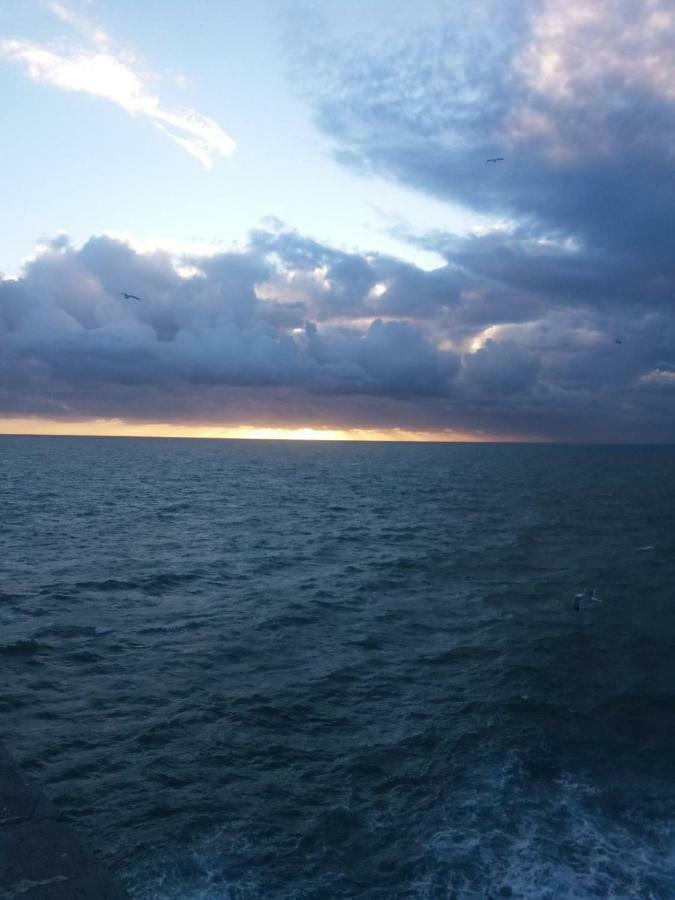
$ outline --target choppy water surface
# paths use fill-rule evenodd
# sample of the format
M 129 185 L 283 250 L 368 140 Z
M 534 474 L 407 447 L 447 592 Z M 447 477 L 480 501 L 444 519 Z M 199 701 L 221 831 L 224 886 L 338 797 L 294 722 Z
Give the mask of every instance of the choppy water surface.
M 673 898 L 675 882 L 675 449 L 662 448 L 324 444 L 87 439 L 5 438 L 0 440 L 0 606 L 3 738 L 94 847 L 125 880 L 135 900 L 242 898 Z M 572 596 L 588 583 L 604 602 L 573 611 Z

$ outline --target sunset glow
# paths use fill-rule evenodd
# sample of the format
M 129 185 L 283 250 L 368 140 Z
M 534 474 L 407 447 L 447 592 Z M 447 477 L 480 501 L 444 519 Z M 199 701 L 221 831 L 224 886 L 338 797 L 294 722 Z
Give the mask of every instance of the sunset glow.
M 25 435 L 147 437 L 211 439 L 289 440 L 294 441 L 392 441 L 415 442 L 469 442 L 473 443 L 496 442 L 516 442 L 522 438 L 491 435 L 480 433 L 465 433 L 446 429 L 442 431 L 415 431 L 401 428 L 379 429 L 338 428 L 262 426 L 244 424 L 220 427 L 192 424 L 148 423 L 130 422 L 119 419 L 96 419 L 71 421 L 40 418 L 0 418 L 0 435 Z

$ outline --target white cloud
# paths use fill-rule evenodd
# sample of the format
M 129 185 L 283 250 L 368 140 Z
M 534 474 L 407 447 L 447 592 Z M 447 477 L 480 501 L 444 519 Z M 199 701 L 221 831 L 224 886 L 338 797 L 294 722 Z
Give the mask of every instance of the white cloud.
M 616 145 L 611 122 L 626 109 L 626 95 L 635 92 L 650 95 L 663 103 L 675 102 L 675 63 L 672 50 L 675 39 L 675 14 L 671 0 L 633 0 L 629 5 L 613 0 L 545 0 L 533 16 L 531 37 L 515 61 L 515 70 L 528 90 L 528 99 L 514 110 L 506 124 L 507 135 L 515 142 L 538 140 L 546 147 L 550 156 L 558 161 L 573 160 L 580 155 L 615 154 Z
M 532 39 L 518 63 L 531 89 L 561 100 L 572 98 L 585 88 L 598 88 L 608 76 L 619 77 L 629 84 L 638 84 L 665 98 L 675 99 L 675 65 L 672 54 L 672 43 L 675 36 L 675 13 L 669 0 L 635 0 L 630 7 L 630 23 L 626 18 L 627 7 L 613 0 L 597 0 L 594 4 L 573 0 L 547 0 L 540 15 L 534 19 Z
M 102 47 L 112 43 L 109 35 L 86 15 L 69 7 L 59 0 L 43 0 L 43 6 L 58 18 L 74 28 L 96 45 Z
M 230 156 L 236 146 L 235 142 L 215 121 L 189 109 L 171 110 L 163 107 L 158 97 L 148 89 L 146 77 L 137 70 L 132 54 L 116 52 L 108 35 L 81 16 L 59 2 L 50 2 L 47 7 L 62 20 L 75 27 L 87 37 L 91 47 L 54 47 L 30 41 L 6 39 L 0 41 L 0 57 L 24 65 L 29 78 L 64 90 L 84 92 L 113 102 L 132 115 L 145 117 L 183 149 L 209 169 L 215 156 Z

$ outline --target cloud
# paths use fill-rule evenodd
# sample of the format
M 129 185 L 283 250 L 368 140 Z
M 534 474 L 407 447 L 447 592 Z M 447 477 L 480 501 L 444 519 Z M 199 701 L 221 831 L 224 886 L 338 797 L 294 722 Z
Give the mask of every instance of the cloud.
M 533 18 L 530 37 L 514 60 L 514 69 L 530 93 L 529 101 L 521 101 L 507 123 L 517 144 L 532 139 L 541 140 L 548 153 L 564 161 L 579 156 L 613 157 L 616 153 L 614 139 L 621 115 L 641 95 L 668 104 L 675 101 L 675 64 L 672 53 L 675 36 L 675 14 L 670 6 L 660 0 L 634 0 L 630 3 L 613 0 L 600 0 L 592 5 L 575 0 L 546 0 Z M 654 134 L 660 152 L 671 158 L 672 148 L 662 142 L 662 129 L 656 128 Z M 650 139 L 644 131 L 638 139 Z
M 540 367 L 540 361 L 533 353 L 523 349 L 509 340 L 498 342 L 488 337 L 484 345 L 466 357 L 463 375 L 467 383 L 479 391 L 488 391 L 492 394 L 511 394 L 524 391 L 535 384 Z
M 51 85 L 62 90 L 82 92 L 111 101 L 133 116 L 146 118 L 173 141 L 207 168 L 212 167 L 215 156 L 230 156 L 235 149 L 236 143 L 216 122 L 190 109 L 171 110 L 162 106 L 159 99 L 148 87 L 148 76 L 140 71 L 131 52 L 117 52 L 107 34 L 78 13 L 61 3 L 51 2 L 47 7 L 63 20 L 77 28 L 88 40 L 88 46 L 57 45 L 52 46 L 26 40 L 10 39 L 0 40 L 0 58 L 23 65 L 30 79 Z
M 669 305 L 643 297 L 630 301 L 627 293 L 618 305 L 603 294 L 602 278 L 579 278 L 574 290 L 565 289 L 561 266 L 581 266 L 580 251 L 511 234 L 456 239 L 442 246 L 452 262 L 430 273 L 386 255 L 347 253 L 292 232 L 278 224 L 252 233 L 248 244 L 237 252 L 200 253 L 139 249 L 120 239 L 98 235 L 77 248 L 62 235 L 42 245 L 17 279 L 0 280 L 0 416 L 40 415 L 68 419 L 95 417 L 223 425 L 232 423 L 473 431 L 563 440 L 674 440 L 675 422 L 672 411 L 675 364 L 675 318 Z M 139 294 L 141 301 L 124 300 L 122 290 Z
M 334 36 L 327 21 L 313 20 L 302 35 L 294 34 L 292 72 L 318 126 L 332 140 L 336 159 L 366 175 L 376 174 L 480 213 L 485 224 L 470 234 L 398 232 L 397 237 L 442 255 L 447 265 L 425 275 L 382 258 L 373 264 L 373 275 L 386 291 L 359 302 L 374 312 L 396 314 L 420 322 L 439 347 L 453 348 L 463 357 L 460 373 L 453 385 L 452 408 L 473 420 L 569 438 L 673 439 L 671 374 L 675 369 L 675 274 L 671 257 L 675 210 L 666 186 L 671 181 L 675 138 L 675 69 L 672 56 L 675 14 L 668 0 L 602 0 L 592 5 L 576 0 L 479 0 L 444 6 L 445 14 L 433 21 L 421 11 L 418 26 L 396 34 Z M 325 313 L 330 316 L 332 292 L 323 293 Z M 505 156 L 503 164 L 485 165 L 491 156 Z M 322 262 L 330 285 L 331 260 Z
M 295 75 L 321 129 L 333 139 L 337 159 L 366 173 L 372 172 L 490 216 L 499 217 L 540 232 L 540 236 L 569 238 L 609 253 L 650 257 L 652 263 L 669 269 L 673 207 L 663 186 L 671 177 L 675 136 L 675 84 L 671 49 L 675 35 L 675 15 L 668 0 L 603 0 L 591 6 L 578 0 L 526 0 L 518 3 L 477 0 L 471 13 L 461 2 L 438 27 L 421 26 L 387 41 L 331 39 L 329 29 L 314 27 L 294 43 L 305 49 L 295 54 Z M 504 155 L 505 163 L 486 167 L 485 159 Z
M 106 31 L 99 26 L 85 13 L 73 8 L 58 0 L 42 0 L 42 5 L 55 16 L 78 31 L 93 44 L 100 47 L 105 47 L 113 43 Z M 88 0 L 83 0 L 86 4 Z
M 418 396 L 438 392 L 456 368 L 450 354 L 438 351 L 414 325 L 374 319 L 366 331 L 342 326 L 327 327 L 321 334 L 315 324 L 307 324 L 300 332 L 284 323 L 286 301 L 258 300 L 256 286 L 286 280 L 287 270 L 252 248 L 245 252 L 176 259 L 164 252 L 141 253 L 119 240 L 98 236 L 77 249 L 60 239 L 42 248 L 19 279 L 0 282 L 0 346 L 17 361 L 25 376 L 35 372 L 70 389 L 99 383 L 156 386 L 169 390 L 173 384 L 244 386 L 300 386 L 317 391 Z M 142 301 L 126 301 L 119 292 L 131 285 Z M 186 261 L 195 274 L 184 276 L 179 271 Z

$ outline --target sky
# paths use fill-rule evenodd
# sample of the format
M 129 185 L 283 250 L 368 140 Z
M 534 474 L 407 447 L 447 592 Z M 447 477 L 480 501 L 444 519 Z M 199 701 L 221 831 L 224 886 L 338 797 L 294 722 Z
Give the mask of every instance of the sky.
M 675 181 L 675 10 L 669 0 L 419 0 L 414 5 L 402 0 L 204 0 L 198 5 L 126 0 L 4 0 L 0 5 L 0 93 L 4 114 L 0 224 L 0 433 L 91 433 L 328 438 L 672 443 L 675 438 Z

